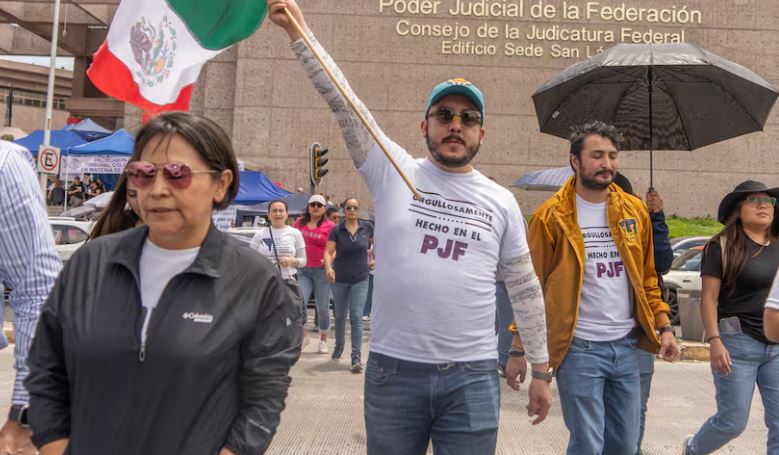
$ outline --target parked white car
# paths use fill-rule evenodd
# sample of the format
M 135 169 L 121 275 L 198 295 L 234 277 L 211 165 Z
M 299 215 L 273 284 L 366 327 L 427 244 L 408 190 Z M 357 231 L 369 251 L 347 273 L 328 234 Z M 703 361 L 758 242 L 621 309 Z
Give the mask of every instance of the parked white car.
M 249 227 L 233 227 L 229 228 L 226 232 L 236 238 L 249 244 L 254 236 L 263 226 L 253 226 Z
M 665 299 L 671 308 L 672 323 L 678 319 L 678 301 L 677 294 L 679 290 L 688 291 L 700 291 L 702 287 L 702 280 L 700 274 L 702 257 L 704 246 L 700 245 L 689 249 L 673 261 L 670 271 L 663 276 L 664 289 L 663 290 Z
M 673 255 L 674 260 L 681 256 L 685 252 L 694 247 L 703 246 L 710 240 L 710 237 L 704 237 L 702 236 L 698 237 L 687 237 L 671 239 Z
M 63 262 L 68 261 L 75 251 L 83 245 L 95 222 L 91 221 L 82 221 L 67 217 L 49 217 L 49 221 L 53 232 L 55 243 L 55 247 Z

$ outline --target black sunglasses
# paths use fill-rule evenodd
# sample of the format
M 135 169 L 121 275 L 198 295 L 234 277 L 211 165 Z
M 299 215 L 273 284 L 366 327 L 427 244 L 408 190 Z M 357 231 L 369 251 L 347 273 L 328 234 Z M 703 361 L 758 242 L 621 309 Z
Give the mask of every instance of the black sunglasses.
M 456 117 L 460 119 L 461 124 L 467 127 L 474 127 L 478 125 L 481 125 L 483 120 L 481 115 L 478 111 L 467 109 L 459 113 L 458 113 L 453 109 L 449 107 L 442 107 L 427 115 L 427 118 L 434 117 L 442 124 L 450 124 L 454 119 Z

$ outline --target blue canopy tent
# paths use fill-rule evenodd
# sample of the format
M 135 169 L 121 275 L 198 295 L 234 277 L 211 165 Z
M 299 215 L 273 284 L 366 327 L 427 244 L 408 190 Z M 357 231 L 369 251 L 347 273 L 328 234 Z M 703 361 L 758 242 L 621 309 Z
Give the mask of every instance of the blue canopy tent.
M 112 131 L 103 127 L 92 120 L 88 118 L 77 123 L 66 126 L 64 130 L 72 131 L 88 141 L 92 141 L 97 140 L 112 134 Z
M 100 139 L 69 148 L 63 151 L 63 155 L 68 157 L 66 161 L 72 157 L 79 160 L 82 165 L 89 160 L 81 160 L 80 157 L 92 157 L 94 161 L 105 156 L 104 161 L 100 166 L 95 162 L 91 165 L 86 165 L 89 172 L 75 171 L 73 173 L 90 173 L 94 179 L 99 179 L 105 184 L 106 190 L 114 188 L 119 175 L 126 162 L 133 153 L 135 141 L 134 137 L 124 129 L 120 129 L 112 134 Z M 74 167 L 69 162 L 66 166 L 66 181 L 68 171 Z
M 78 146 L 88 142 L 74 132 L 66 130 L 55 130 L 51 132 L 50 145 L 60 148 L 64 152 L 67 148 Z M 43 144 L 44 130 L 35 130 L 27 136 L 13 142 L 24 147 L 37 157 L 39 146 Z
M 298 192 L 296 193 L 292 193 L 288 196 L 282 199 L 287 203 L 289 216 L 298 216 L 303 214 L 306 210 L 311 194 L 304 192 Z M 239 225 L 247 218 L 252 218 L 258 216 L 267 216 L 268 210 L 270 200 L 259 204 L 247 206 L 238 208 L 236 219 Z
M 124 129 L 120 129 L 112 134 L 97 140 L 70 147 L 65 151 L 65 155 L 71 154 L 80 156 L 93 155 L 126 156 L 128 157 L 132 155 L 135 142 L 134 137 Z
M 282 199 L 293 194 L 275 185 L 263 172 L 246 170 L 240 172 L 239 185 L 239 192 L 233 204 L 240 205 L 251 205 L 258 204 L 276 199 Z

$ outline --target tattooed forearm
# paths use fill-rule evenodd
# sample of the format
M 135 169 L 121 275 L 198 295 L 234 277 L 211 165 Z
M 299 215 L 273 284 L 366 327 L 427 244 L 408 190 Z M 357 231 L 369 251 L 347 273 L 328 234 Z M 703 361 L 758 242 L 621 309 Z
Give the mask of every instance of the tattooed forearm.
M 523 343 L 528 361 L 532 363 L 542 363 L 548 361 L 546 322 L 546 318 L 542 288 L 534 270 L 530 253 L 505 261 L 499 265 L 502 274 L 504 279 L 514 314 L 515 321 Z
M 303 64 L 307 74 L 320 94 L 336 117 L 348 150 L 352 158 L 354 164 L 358 169 L 365 162 L 368 152 L 375 142 L 369 132 L 360 121 L 358 117 L 347 104 L 344 98 L 327 75 L 311 51 L 302 40 L 292 43 L 292 49 L 297 57 Z M 356 97 L 342 72 L 313 35 L 309 35 L 310 40 L 322 57 L 328 67 L 375 131 L 379 131 L 375 121 L 365 105 Z

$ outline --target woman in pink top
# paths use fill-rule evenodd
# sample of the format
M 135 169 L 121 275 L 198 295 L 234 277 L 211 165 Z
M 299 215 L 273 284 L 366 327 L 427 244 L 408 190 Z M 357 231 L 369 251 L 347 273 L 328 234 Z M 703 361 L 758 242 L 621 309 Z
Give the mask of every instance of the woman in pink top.
M 331 230 L 336 225 L 325 217 L 326 207 L 326 199 L 320 195 L 313 195 L 309 200 L 306 212 L 303 216 L 296 220 L 293 226 L 301 231 L 306 245 L 306 253 L 307 261 L 305 267 L 299 267 L 297 276 L 304 303 L 308 302 L 312 292 L 314 293 L 318 318 L 318 326 L 320 330 L 320 341 L 317 353 L 325 354 L 329 352 L 326 342 L 330 324 L 329 312 L 330 290 L 330 285 L 326 278 L 323 267 L 323 258 L 327 241 Z

